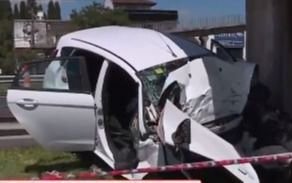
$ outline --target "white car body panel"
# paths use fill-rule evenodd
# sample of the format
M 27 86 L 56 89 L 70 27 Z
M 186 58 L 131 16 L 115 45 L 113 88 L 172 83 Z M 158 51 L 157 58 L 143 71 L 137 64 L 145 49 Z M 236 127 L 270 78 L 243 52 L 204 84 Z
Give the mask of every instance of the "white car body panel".
M 93 45 L 85 43 L 72 40 L 72 36 L 65 36 L 61 37 L 58 43 L 57 48 L 58 52 L 56 56 L 62 56 L 60 55 L 62 48 L 67 47 L 71 47 L 78 48 L 90 51 L 99 55 L 103 56 L 105 59 L 118 65 L 128 73 L 139 85 L 139 113 L 139 127 L 141 134 L 145 134 L 147 133 L 143 120 L 143 109 L 142 102 L 143 98 L 142 93 L 143 93 L 142 88 L 142 84 L 139 78 L 137 77 L 135 68 L 132 67 L 125 63 L 121 58 L 102 49 Z M 117 28 L 114 26 L 113 26 L 113 27 Z
M 96 122 L 97 120 L 96 131 L 97 131 L 96 146 L 99 150 L 102 153 L 111 161 L 113 162 L 114 160 L 113 155 L 109 147 L 108 140 L 107 142 L 106 134 L 104 126 L 104 118 L 102 108 L 103 110 L 102 101 L 102 92 L 104 81 L 106 74 L 107 69 L 109 64 L 107 60 L 105 60 L 101 69 L 97 83 L 97 85 L 95 95 L 96 96 L 95 99 L 98 111 L 96 111 L 97 117 Z M 98 123 L 100 122 L 101 124 Z
M 235 159 L 240 158 L 240 156 L 231 144 L 230 144 L 197 122 L 198 121 L 191 120 L 191 126 L 190 130 L 191 138 L 191 142 L 189 148 L 191 152 L 198 154 L 213 160 L 217 160 Z M 181 122 L 186 119 L 189 119 L 189 116 L 181 111 L 177 108 L 171 102 L 167 101 L 164 110 L 163 117 L 161 121 L 160 127 L 163 134 L 163 138 L 164 142 L 171 145 L 175 145 L 172 139 L 172 134 L 174 133 Z M 250 164 L 243 164 L 239 165 L 235 165 L 227 166 L 224 167 L 238 178 L 245 183 L 258 183 L 259 181 L 256 173 Z
M 135 72 L 135 70 L 130 66 L 121 60 L 122 59 L 118 57 L 109 52 L 108 52 L 93 45 L 73 40 L 69 37 L 63 36 L 65 37 L 61 37 L 58 43 L 56 48 L 58 51 L 57 55 L 55 56 L 61 56 L 60 53 L 62 48 L 67 47 L 72 47 L 87 50 L 91 52 L 95 53 L 102 56 L 108 60 L 119 65 L 122 68 L 132 77 L 134 78 L 136 77 Z
M 94 100 L 92 95 L 86 94 L 67 93 L 59 92 L 32 91 L 20 90 L 9 90 L 7 98 L 9 107 L 16 118 L 25 128 L 38 142 L 47 148 L 52 149 L 68 151 L 84 151 L 93 150 L 95 147 L 95 121 Z M 31 99 L 35 100 L 35 104 L 38 105 L 34 110 L 26 110 L 20 107 L 17 103 L 22 103 L 20 102 L 25 99 Z
M 103 27 L 87 29 L 67 34 L 60 39 L 58 46 L 58 48 L 63 44 L 80 47 L 94 47 L 94 52 L 100 52 L 101 55 L 103 55 L 108 59 L 114 62 L 117 59 L 112 59 L 113 56 L 117 58 L 125 60 L 130 65 L 136 70 L 140 71 L 147 68 L 174 60 L 179 59 L 186 58 L 187 54 L 177 45 L 171 40 L 163 34 L 153 30 L 140 28 L 136 28 L 117 26 L 107 26 Z M 109 52 L 113 53 L 109 59 L 105 54 L 105 53 L 109 54 Z M 175 56 L 172 54 L 171 49 L 175 54 Z M 124 46 L 126 42 L 127 46 Z M 121 65 L 120 61 L 118 64 Z

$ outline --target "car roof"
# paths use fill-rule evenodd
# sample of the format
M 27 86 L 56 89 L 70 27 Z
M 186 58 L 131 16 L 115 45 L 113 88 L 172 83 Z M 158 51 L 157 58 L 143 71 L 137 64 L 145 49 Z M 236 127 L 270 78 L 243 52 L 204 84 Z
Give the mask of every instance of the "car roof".
M 66 44 L 61 44 L 64 46 L 70 46 L 70 41 L 86 43 L 97 47 L 113 54 L 119 57 L 137 71 L 140 71 L 148 68 L 175 60 L 177 60 L 189 57 L 196 57 L 210 53 L 205 49 L 194 43 L 176 36 L 168 34 L 163 34 L 159 32 L 149 29 L 118 26 L 107 26 L 103 27 L 86 29 L 70 33 L 65 35 L 60 39 L 59 43 L 66 39 Z

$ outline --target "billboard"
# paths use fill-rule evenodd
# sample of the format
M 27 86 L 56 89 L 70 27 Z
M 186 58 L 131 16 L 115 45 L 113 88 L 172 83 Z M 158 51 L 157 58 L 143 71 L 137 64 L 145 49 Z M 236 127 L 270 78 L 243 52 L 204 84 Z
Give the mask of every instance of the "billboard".
M 17 48 L 50 48 L 54 47 L 56 43 L 56 39 L 55 36 L 51 35 L 48 34 L 50 27 L 50 26 L 47 22 L 43 21 L 22 20 L 15 20 L 14 23 L 14 47 Z
M 216 35 L 215 36 L 215 40 L 222 44 L 224 47 L 229 48 L 243 48 L 245 43 L 245 37 L 244 33 L 238 32 L 240 33 L 224 33 Z
M 17 48 L 54 48 L 56 45 L 57 40 L 63 35 L 69 32 L 76 30 L 76 26 L 72 25 L 70 21 L 52 20 L 37 20 L 33 21 L 29 19 L 26 20 L 20 19 L 14 21 L 14 47 Z

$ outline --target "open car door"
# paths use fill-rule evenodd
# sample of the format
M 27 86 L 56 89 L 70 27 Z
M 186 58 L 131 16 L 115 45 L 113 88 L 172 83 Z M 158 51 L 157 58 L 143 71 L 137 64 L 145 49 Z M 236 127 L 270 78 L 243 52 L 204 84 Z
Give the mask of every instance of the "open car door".
M 189 139 L 187 143 L 187 150 L 191 152 L 211 160 L 219 161 L 220 160 L 232 159 L 236 159 L 240 158 L 240 155 L 232 145 L 202 125 L 192 119 L 186 114 L 179 109 L 171 102 L 167 100 L 159 127 L 160 137 L 165 143 L 170 145 L 175 146 L 175 134 L 179 134 L 181 137 L 188 136 Z M 255 171 L 251 165 L 247 163 L 243 164 L 224 166 L 225 169 L 233 175 L 239 180 L 244 183 L 259 183 L 258 177 Z M 184 131 L 179 130 L 183 123 L 189 123 L 187 128 L 184 129 Z
M 96 124 L 95 111 L 95 106 L 94 98 L 90 91 L 86 66 L 84 60 L 80 57 L 68 57 L 64 58 L 56 58 L 39 62 L 33 62 L 28 64 L 24 64 L 20 69 L 15 79 L 13 86 L 8 91 L 7 101 L 9 107 L 13 114 L 19 122 L 31 135 L 35 140 L 45 147 L 50 149 L 66 151 L 86 151 L 94 149 L 95 129 Z

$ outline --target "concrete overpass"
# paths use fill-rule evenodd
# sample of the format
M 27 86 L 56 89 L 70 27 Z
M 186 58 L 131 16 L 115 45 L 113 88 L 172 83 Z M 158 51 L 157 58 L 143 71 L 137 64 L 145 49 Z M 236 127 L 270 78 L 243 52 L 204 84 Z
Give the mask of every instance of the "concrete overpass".
M 215 27 L 200 29 L 196 29 L 180 31 L 173 31 L 172 33 L 182 36 L 186 37 L 190 37 L 201 36 L 201 37 L 206 36 L 217 34 L 226 33 L 233 33 L 242 32 L 246 31 L 246 25 L 242 24 L 244 25 L 239 25 L 225 26 Z
M 205 28 L 198 29 L 198 28 L 190 30 L 178 31 L 172 31 L 171 33 L 188 38 L 189 39 L 197 42 L 203 46 L 217 53 L 218 49 L 215 45 L 215 48 L 213 44 L 213 40 L 217 40 L 215 35 L 234 33 L 246 33 L 246 25 L 244 24 L 240 24 L 238 25 L 228 25 L 215 27 Z M 240 49 L 241 49 L 239 52 L 235 53 L 240 58 L 246 59 L 246 45 L 244 42 L 243 45 Z

